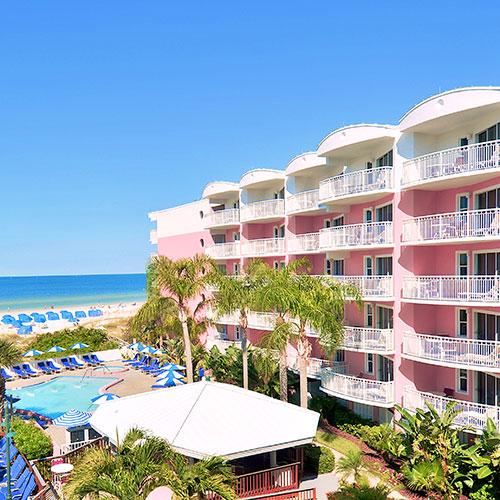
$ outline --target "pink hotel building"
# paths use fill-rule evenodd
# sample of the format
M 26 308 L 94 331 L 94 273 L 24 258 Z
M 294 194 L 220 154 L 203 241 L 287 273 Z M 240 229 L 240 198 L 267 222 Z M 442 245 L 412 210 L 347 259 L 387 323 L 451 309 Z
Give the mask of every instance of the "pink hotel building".
M 158 253 L 174 258 L 205 252 L 230 274 L 237 274 L 248 259 L 259 257 L 275 267 L 307 255 L 316 275 L 324 274 L 358 285 L 365 301 L 361 310 L 351 304 L 346 306 L 344 341 L 334 360 L 325 360 L 312 330 L 313 358 L 308 369 L 311 380 L 317 379 L 323 392 L 346 402 L 355 412 L 378 421 L 390 421 L 395 402 L 414 410 L 429 401 L 440 411 L 449 400 L 458 401 L 463 412 L 457 420 L 480 431 L 489 415 L 499 426 L 500 420 L 500 87 L 475 87 L 449 91 L 424 100 L 405 113 L 398 125 L 358 124 L 335 130 L 321 141 L 316 151 L 295 156 L 283 170 L 255 169 L 244 173 L 239 182 L 214 182 L 207 184 L 199 201 L 149 214 L 158 227 L 151 232 L 151 243 L 157 244 Z M 237 317 L 222 317 L 208 340 L 223 346 L 238 341 Z M 252 313 L 248 337 L 255 345 L 264 332 L 273 327 L 273 314 Z M 291 348 L 290 363 L 293 370 L 296 359 Z

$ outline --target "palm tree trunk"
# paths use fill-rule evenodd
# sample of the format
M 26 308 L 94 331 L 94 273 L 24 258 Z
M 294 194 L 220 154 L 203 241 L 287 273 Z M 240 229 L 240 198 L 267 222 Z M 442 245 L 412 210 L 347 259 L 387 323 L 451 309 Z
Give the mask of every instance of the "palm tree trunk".
M 280 399 L 285 402 L 288 401 L 288 388 L 287 357 L 286 348 L 280 352 L 279 363 L 279 372 L 280 394 Z
M 301 330 L 297 344 L 299 367 L 300 391 L 300 403 L 301 407 L 306 408 L 308 407 L 308 388 L 307 369 L 311 350 L 311 346 L 306 336 L 305 329 Z
M 249 390 L 248 371 L 248 348 L 246 332 L 246 328 L 241 328 L 241 340 L 242 354 L 243 388 Z
M 184 310 L 181 309 L 179 312 L 179 319 L 181 323 L 182 327 L 183 335 L 184 351 L 186 363 L 187 375 L 187 383 L 194 383 L 192 356 L 191 343 L 188 326 L 187 320 L 187 316 Z

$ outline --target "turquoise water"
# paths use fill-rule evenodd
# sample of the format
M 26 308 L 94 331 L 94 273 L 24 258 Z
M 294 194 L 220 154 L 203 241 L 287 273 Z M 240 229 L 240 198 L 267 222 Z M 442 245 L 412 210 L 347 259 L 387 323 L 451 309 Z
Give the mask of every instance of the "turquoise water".
M 145 287 L 146 281 L 145 274 L 115 274 L 111 275 L 52 276 L 18 277 L 0 277 L 0 311 L 17 310 L 25 310 L 29 313 L 38 309 L 49 309 L 52 305 L 53 307 L 93 305 L 126 302 L 137 302 L 145 300 Z
M 107 364 L 106 366 L 96 367 L 93 369 L 93 373 L 103 373 L 103 375 L 110 372 L 121 372 L 125 370 L 126 368 L 125 364 L 120 366 L 118 365 L 108 366 Z
M 72 408 L 82 411 L 91 411 L 95 410 L 95 406 L 91 404 L 91 399 L 99 394 L 99 389 L 117 379 L 112 377 L 91 377 L 85 378 L 73 376 L 63 376 L 54 378 L 49 381 L 12 390 L 8 390 L 7 392 L 21 398 L 18 402 L 14 404 L 15 408 L 33 411 L 51 418 L 56 418 Z

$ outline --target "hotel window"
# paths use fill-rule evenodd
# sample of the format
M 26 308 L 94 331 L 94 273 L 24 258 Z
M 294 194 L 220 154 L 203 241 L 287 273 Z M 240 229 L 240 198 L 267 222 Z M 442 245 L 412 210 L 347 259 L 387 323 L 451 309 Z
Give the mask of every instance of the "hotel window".
M 344 225 L 344 218 L 345 217 L 342 216 L 332 219 L 332 226 L 335 227 L 339 227 Z
M 323 222 L 324 229 L 325 228 L 330 228 L 331 226 L 331 221 L 329 219 L 325 219 Z
M 364 263 L 365 273 L 363 273 L 367 276 L 372 276 L 373 274 L 373 261 L 372 257 L 368 256 L 367 255 L 364 259 Z
M 221 325 L 219 324 L 215 326 L 218 333 L 219 338 L 222 339 L 227 339 L 227 325 Z
M 480 210 L 489 209 L 500 208 L 500 188 L 496 188 L 491 190 L 480 193 L 476 195 L 476 209 Z
M 326 259 L 325 264 L 325 274 L 330 275 L 332 274 L 331 265 L 331 261 L 330 259 Z
M 468 335 L 468 313 L 466 309 L 459 309 L 458 312 L 458 322 L 457 335 L 460 337 L 464 337 L 465 339 Z
M 377 328 L 382 329 L 393 329 L 393 309 L 380 306 L 376 306 L 376 320 Z
M 389 204 L 382 207 L 376 208 L 376 221 L 379 222 L 392 221 L 393 219 L 393 209 L 392 204 Z
M 374 322 L 373 321 L 373 305 L 371 304 L 366 304 L 365 307 L 365 326 L 368 327 L 373 327 Z
M 376 167 L 392 166 L 393 164 L 393 152 L 394 151 L 390 150 L 382 156 L 376 159 Z
M 458 272 L 459 276 L 467 276 L 468 274 L 468 254 L 466 253 L 459 253 L 457 258 L 457 262 Z
M 234 263 L 233 266 L 233 274 L 235 275 L 239 275 L 240 273 L 240 264 L 238 263 Z
M 373 211 L 370 209 L 365 209 L 364 212 L 364 222 L 369 223 L 371 223 L 373 220 Z
M 494 314 L 482 313 L 478 312 L 474 314 L 475 330 L 475 336 L 478 340 L 495 341 L 500 341 L 500 315 Z
M 376 275 L 379 276 L 384 276 L 391 275 L 392 277 L 392 257 L 376 257 L 375 261 L 376 263 Z
M 332 259 L 332 275 L 335 276 L 343 276 L 344 274 L 344 260 L 338 260 L 334 259 L 333 261 Z
M 286 265 L 285 261 L 280 261 L 280 269 L 284 269 L 286 266 Z
M 225 275 L 227 274 L 227 270 L 226 265 L 222 264 L 218 264 L 217 267 L 218 271 L 222 274 Z
M 477 134 L 476 139 L 477 137 L 477 142 L 480 143 L 492 141 L 500 139 L 500 123 L 496 123 L 498 124 L 493 125 L 487 129 Z
M 274 193 L 274 199 L 284 199 L 284 188 L 283 188 L 279 191 Z
M 365 359 L 365 372 L 368 374 L 373 374 L 374 372 L 374 355 L 371 353 L 367 353 Z
M 238 232 L 234 232 L 233 235 L 233 240 L 236 241 L 240 241 L 240 233 Z
M 273 264 L 274 269 L 277 270 L 279 269 L 279 261 L 274 261 Z
M 239 341 L 240 339 L 241 341 L 241 330 L 239 326 L 235 326 L 234 333 L 234 339 Z
M 458 369 L 457 372 L 457 390 L 458 392 L 467 393 L 468 391 L 468 374 L 467 370 L 463 369 Z
M 462 212 L 463 211 L 467 211 L 469 207 L 469 196 L 466 194 L 462 194 L 464 195 L 459 195 L 457 199 L 457 205 L 458 211 Z
M 285 226 L 284 224 L 279 227 L 279 236 L 280 238 L 284 238 L 285 236 Z

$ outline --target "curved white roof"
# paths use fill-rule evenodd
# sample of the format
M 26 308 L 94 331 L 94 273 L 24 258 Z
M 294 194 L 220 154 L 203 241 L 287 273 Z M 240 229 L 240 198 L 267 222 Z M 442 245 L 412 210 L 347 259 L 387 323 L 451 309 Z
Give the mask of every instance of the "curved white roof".
M 272 169 L 253 169 L 243 174 L 240 180 L 240 188 L 245 188 L 254 187 L 259 184 L 277 182 L 284 181 L 285 175 L 284 171 Z
M 124 437 L 130 428 L 139 427 L 167 440 L 177 451 L 189 457 L 198 458 L 217 456 L 233 459 L 300 445 L 312 442 L 316 432 L 319 418 L 318 413 L 253 392 L 235 386 L 213 382 L 198 382 L 190 384 L 125 397 L 100 405 L 90 419 L 91 426 L 113 442 Z
M 222 181 L 215 181 L 207 184 L 204 189 L 202 195 L 203 198 L 208 198 L 212 197 L 221 196 L 233 193 L 239 193 L 239 184 L 234 182 Z
M 317 152 L 307 152 L 302 154 L 298 155 L 290 160 L 285 170 L 285 175 L 294 175 L 300 172 L 313 168 L 326 166 L 327 163 L 326 158 L 318 157 Z
M 397 128 L 391 125 L 371 124 L 358 124 L 340 128 L 332 132 L 323 139 L 318 146 L 317 153 L 318 156 L 337 156 L 341 157 L 358 152 L 363 145 L 370 145 L 377 141 L 390 140 L 394 139 L 398 133 Z
M 422 101 L 410 109 L 400 120 L 400 131 L 418 130 L 420 132 L 437 132 L 450 125 L 461 115 L 465 117 L 467 114 L 471 119 L 484 113 L 484 108 L 488 106 L 500 106 L 500 87 L 465 87 L 444 92 L 430 97 Z

